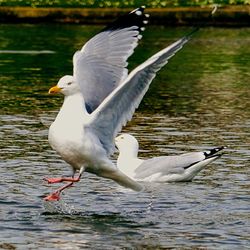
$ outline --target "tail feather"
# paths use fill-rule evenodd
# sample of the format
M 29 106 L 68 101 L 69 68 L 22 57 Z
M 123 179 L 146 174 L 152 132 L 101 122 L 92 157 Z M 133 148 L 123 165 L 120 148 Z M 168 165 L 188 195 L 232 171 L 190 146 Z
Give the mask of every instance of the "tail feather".
M 102 171 L 101 176 L 105 178 L 111 179 L 118 183 L 118 184 L 127 188 L 129 188 L 135 191 L 142 191 L 144 188 L 140 183 L 132 179 L 123 173 L 118 169 L 113 169 L 115 170 Z

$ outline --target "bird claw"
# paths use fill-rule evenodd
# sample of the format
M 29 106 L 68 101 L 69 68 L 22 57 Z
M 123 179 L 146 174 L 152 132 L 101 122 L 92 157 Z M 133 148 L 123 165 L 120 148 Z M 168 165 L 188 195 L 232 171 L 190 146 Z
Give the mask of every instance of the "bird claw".
M 44 198 L 45 201 L 58 201 L 60 200 L 60 196 L 61 192 L 67 188 L 72 187 L 74 182 L 78 182 L 80 179 L 81 173 L 79 176 L 75 178 L 73 177 L 64 177 L 48 178 L 46 177 L 42 179 L 48 182 L 48 184 L 50 184 L 64 182 L 71 182 L 58 189 L 54 192 Z
M 60 199 L 60 195 L 62 191 L 68 188 L 73 186 L 73 182 L 68 183 L 70 184 L 65 185 L 62 187 L 58 189 L 54 192 L 44 198 L 45 201 L 59 201 Z
M 59 201 L 60 199 L 60 192 L 55 192 L 53 193 L 52 193 L 44 198 L 45 201 Z

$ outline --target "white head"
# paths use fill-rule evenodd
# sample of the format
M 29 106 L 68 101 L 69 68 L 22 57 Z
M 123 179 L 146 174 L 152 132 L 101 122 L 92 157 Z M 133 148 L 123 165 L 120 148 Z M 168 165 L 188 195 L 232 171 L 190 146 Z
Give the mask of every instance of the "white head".
M 57 84 L 57 85 L 49 89 L 49 93 L 51 94 L 60 93 L 64 94 L 66 96 L 74 94 L 80 91 L 80 87 L 79 86 L 74 79 L 73 76 L 67 75 L 60 78 L 60 79 Z
M 117 147 L 120 153 L 125 152 L 127 153 L 125 154 L 131 154 L 135 157 L 137 157 L 138 152 L 139 148 L 139 146 L 138 142 L 135 137 L 129 134 L 122 134 L 115 138 L 115 144 Z

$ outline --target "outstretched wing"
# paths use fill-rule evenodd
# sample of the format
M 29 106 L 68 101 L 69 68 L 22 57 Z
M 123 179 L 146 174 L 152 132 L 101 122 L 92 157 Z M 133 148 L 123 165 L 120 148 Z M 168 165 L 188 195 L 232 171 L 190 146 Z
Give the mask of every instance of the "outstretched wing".
M 94 130 L 94 133 L 97 134 L 108 154 L 112 153 L 114 149 L 114 145 L 113 140 L 121 129 L 132 117 L 135 110 L 139 105 L 149 86 L 155 76 L 157 71 L 161 69 L 167 63 L 169 58 L 171 57 L 189 41 L 190 36 L 186 36 L 157 53 L 150 58 L 131 72 L 123 83 L 114 90 L 103 102 L 91 115 L 90 124 L 89 128 Z
M 82 47 L 81 51 L 77 51 L 74 55 L 73 62 L 74 67 L 73 72 L 74 77 L 79 84 L 85 100 L 87 110 L 90 113 L 97 108 L 102 101 L 127 77 L 128 72 L 126 68 L 127 66 L 127 58 L 133 53 L 134 49 L 137 45 L 140 38 L 140 31 L 144 29 L 144 26 L 147 22 L 148 15 L 144 15 L 144 7 L 140 7 L 126 15 L 121 17 L 104 29 L 90 40 Z

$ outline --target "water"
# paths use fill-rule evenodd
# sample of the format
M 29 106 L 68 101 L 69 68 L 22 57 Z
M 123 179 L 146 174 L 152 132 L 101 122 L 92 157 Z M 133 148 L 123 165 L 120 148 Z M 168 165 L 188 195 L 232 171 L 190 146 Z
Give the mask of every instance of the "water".
M 0 198 L 0 248 L 15 249 L 135 249 L 168 248 L 249 249 L 249 205 L 250 127 L 250 91 L 249 87 L 250 71 L 250 28 L 238 29 L 206 28 L 200 30 L 183 50 L 175 56 L 157 76 L 131 122 L 122 130 L 133 134 L 140 140 L 140 156 L 144 158 L 161 155 L 170 155 L 224 145 L 228 146 L 223 157 L 206 168 L 191 183 L 161 184 L 152 184 L 148 192 L 137 193 L 123 188 L 111 181 L 102 179 L 86 173 L 80 183 L 63 194 L 63 200 L 57 203 L 44 203 L 42 198 L 57 187 L 43 182 L 43 177 L 66 175 L 70 174 L 69 168 L 50 147 L 47 140 L 48 126 L 54 118 L 62 102 L 62 96 L 49 96 L 46 91 L 58 81 L 63 74 L 72 74 L 72 54 L 101 28 L 94 26 L 66 25 L 0 25 L 0 32 L 1 129 Z M 161 48 L 190 31 L 188 27 L 174 28 L 152 27 L 146 31 L 139 47 L 130 61 L 130 69 Z

